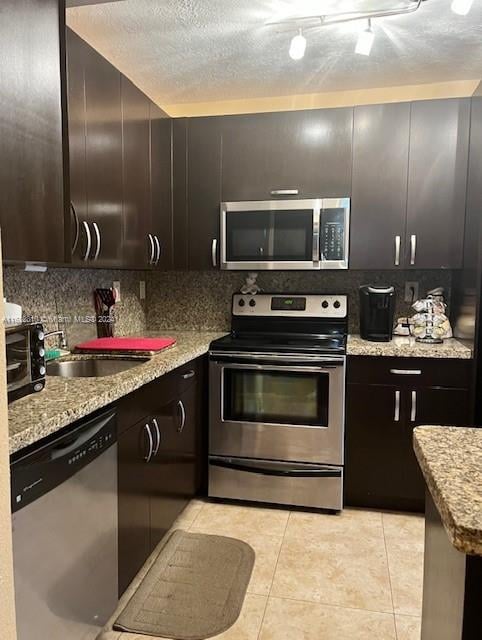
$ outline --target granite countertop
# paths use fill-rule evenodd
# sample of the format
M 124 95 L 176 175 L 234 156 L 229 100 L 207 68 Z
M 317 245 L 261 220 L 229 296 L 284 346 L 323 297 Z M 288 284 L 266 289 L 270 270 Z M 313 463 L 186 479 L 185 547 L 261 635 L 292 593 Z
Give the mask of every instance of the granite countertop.
M 46 387 L 42 392 L 22 398 L 9 405 L 9 445 L 11 454 L 49 435 L 83 417 L 113 402 L 161 376 L 206 353 L 212 340 L 224 335 L 224 333 L 204 331 L 192 331 L 176 332 L 169 331 L 153 333 L 148 331 L 145 335 L 166 335 L 176 338 L 177 342 L 175 346 L 155 355 L 148 361 L 128 370 L 114 375 L 97 378 L 63 378 L 47 375 Z M 78 359 L 86 356 L 71 356 Z
M 482 556 L 482 429 L 472 428 L 424 426 L 414 428 L 414 449 L 426 482 L 450 540 L 455 548 L 464 553 Z
M 469 359 L 473 358 L 471 349 L 458 340 L 453 338 L 447 339 L 441 344 L 425 344 L 416 342 L 415 338 L 409 337 L 396 336 L 389 342 L 373 342 L 364 340 L 358 335 L 349 335 L 347 345 L 347 355 L 371 356 L 407 357 L 430 358 L 442 358 Z

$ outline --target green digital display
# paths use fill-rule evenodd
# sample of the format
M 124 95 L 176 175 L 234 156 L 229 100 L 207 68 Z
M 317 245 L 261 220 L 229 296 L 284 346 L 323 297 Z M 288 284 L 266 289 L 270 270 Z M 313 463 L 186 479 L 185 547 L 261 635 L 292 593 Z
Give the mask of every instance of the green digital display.
M 276 311 L 281 311 L 285 310 L 290 311 L 304 311 L 306 308 L 306 298 L 302 297 L 273 297 L 271 301 L 271 310 Z

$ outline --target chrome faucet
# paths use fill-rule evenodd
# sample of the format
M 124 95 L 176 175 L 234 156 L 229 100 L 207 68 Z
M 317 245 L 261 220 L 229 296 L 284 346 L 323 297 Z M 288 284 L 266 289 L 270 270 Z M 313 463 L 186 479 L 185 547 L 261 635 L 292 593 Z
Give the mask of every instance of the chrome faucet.
M 68 348 L 64 330 L 55 330 L 57 331 L 53 331 L 45 333 L 44 338 L 45 339 L 55 336 L 59 336 L 60 338 L 60 348 L 66 350 Z

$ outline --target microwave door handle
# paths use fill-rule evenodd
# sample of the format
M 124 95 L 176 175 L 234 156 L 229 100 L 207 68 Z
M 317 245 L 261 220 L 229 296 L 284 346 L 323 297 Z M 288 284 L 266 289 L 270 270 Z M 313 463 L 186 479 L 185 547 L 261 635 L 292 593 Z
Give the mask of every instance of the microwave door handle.
M 320 260 L 320 208 L 315 206 L 313 213 L 313 256 L 312 254 L 313 263 L 318 264 Z

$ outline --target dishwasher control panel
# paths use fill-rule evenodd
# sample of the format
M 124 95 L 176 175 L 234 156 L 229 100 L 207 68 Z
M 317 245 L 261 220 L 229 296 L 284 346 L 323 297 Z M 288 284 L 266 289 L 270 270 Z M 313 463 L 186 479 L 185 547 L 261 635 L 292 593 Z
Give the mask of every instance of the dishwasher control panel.
M 94 460 L 117 441 L 116 415 L 114 410 L 109 410 L 73 426 L 61 435 L 46 443 L 30 447 L 26 453 L 13 460 L 10 467 L 11 473 L 11 501 L 12 513 L 18 511 L 47 493 L 71 477 Z

